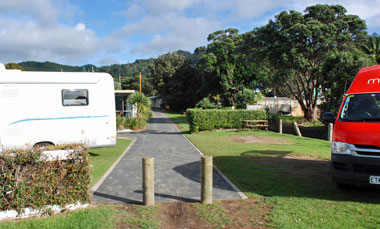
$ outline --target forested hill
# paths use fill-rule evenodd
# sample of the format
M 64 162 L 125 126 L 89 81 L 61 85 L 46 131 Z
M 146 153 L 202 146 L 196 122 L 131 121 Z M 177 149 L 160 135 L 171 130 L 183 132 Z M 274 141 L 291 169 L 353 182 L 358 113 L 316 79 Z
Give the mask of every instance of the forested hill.
M 93 65 L 74 66 L 66 65 L 59 64 L 51 62 L 42 62 L 28 61 L 19 63 L 19 65 L 23 67 L 26 71 L 53 71 L 76 72 L 105 72 L 109 73 L 115 77 L 119 76 L 137 76 L 141 71 L 144 76 L 150 74 L 149 69 L 149 65 L 153 63 L 153 58 L 149 59 L 143 59 L 137 60 L 133 63 L 123 64 L 113 64 L 115 65 L 97 67 Z
M 101 72 L 105 72 L 109 73 L 115 77 L 121 76 L 122 77 L 128 77 L 140 75 L 139 74 L 140 71 L 144 76 L 150 75 L 149 67 L 152 63 L 153 65 L 154 59 L 152 58 L 148 59 L 137 59 L 134 63 L 122 64 L 115 64 L 108 66 L 103 66 L 96 69 L 95 71 Z
M 29 61 L 25 61 L 27 62 L 22 62 L 18 64 L 23 67 L 26 71 L 58 71 L 73 72 L 77 72 L 84 71 L 85 68 L 87 72 L 88 67 L 90 71 L 92 65 L 79 66 L 75 66 L 63 65 L 51 62 L 43 62 Z
M 77 66 L 64 65 L 60 64 L 51 62 L 43 62 L 29 61 L 18 63 L 26 71 L 53 71 L 76 72 L 105 72 L 110 73 L 113 77 L 117 77 L 121 76 L 122 78 L 127 77 L 138 76 L 140 71 L 145 76 L 151 75 L 150 74 L 149 66 L 154 63 L 154 58 L 150 58 L 148 59 L 137 59 L 134 63 L 122 64 L 115 64 L 107 66 L 96 67 L 95 65 L 87 64 L 89 65 Z M 189 59 L 195 64 L 198 62 L 199 57 L 196 55 L 186 51 L 179 50 L 175 52 L 180 56 L 184 56 Z
M 154 85 L 151 73 L 151 69 L 161 56 L 157 58 L 137 59 L 134 63 L 122 64 L 116 64 L 98 67 L 94 65 L 71 66 L 50 62 L 44 62 L 28 61 L 14 64 L 13 68 L 18 67 L 16 66 L 22 67 L 22 70 L 29 71 L 53 71 L 57 72 L 61 71 L 66 72 L 105 72 L 111 74 L 114 78 L 116 89 L 130 89 L 139 90 L 140 85 L 139 80 L 139 74 L 141 71 L 142 77 L 142 82 L 143 86 L 142 91 L 144 94 L 149 96 L 158 94 Z M 177 57 L 184 57 L 188 60 L 192 68 L 194 68 L 199 59 L 199 55 L 185 51 L 179 50 L 174 52 Z M 162 54 L 162 58 L 166 57 Z M 183 75 L 188 75 L 184 74 L 180 74 Z

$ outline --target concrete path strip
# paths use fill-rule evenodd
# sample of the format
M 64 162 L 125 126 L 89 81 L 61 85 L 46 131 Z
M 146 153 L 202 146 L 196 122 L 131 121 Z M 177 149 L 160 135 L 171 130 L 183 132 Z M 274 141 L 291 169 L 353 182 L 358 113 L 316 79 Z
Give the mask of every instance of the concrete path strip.
M 92 194 L 96 191 L 108 176 L 113 170 L 120 161 L 128 151 L 133 145 L 136 141 L 138 139 L 134 138 L 120 137 L 119 138 L 125 139 L 129 139 L 133 141 L 131 143 L 126 149 L 113 164 L 106 172 L 97 182 L 91 189 L 90 192 Z
M 135 133 L 120 134 L 118 137 L 128 137 L 136 138 L 135 142 L 124 155 L 110 173 L 98 187 L 93 194 L 92 199 L 97 202 L 112 202 L 131 203 L 142 204 L 142 157 L 151 157 L 155 158 L 155 198 L 157 202 L 183 201 L 190 202 L 196 202 L 200 200 L 200 153 L 176 127 L 166 115 L 160 112 L 154 112 L 154 117 L 150 120 L 146 131 Z M 217 200 L 246 198 L 247 197 L 230 182 L 226 181 L 225 177 L 219 173 L 214 168 L 213 177 L 213 199 Z

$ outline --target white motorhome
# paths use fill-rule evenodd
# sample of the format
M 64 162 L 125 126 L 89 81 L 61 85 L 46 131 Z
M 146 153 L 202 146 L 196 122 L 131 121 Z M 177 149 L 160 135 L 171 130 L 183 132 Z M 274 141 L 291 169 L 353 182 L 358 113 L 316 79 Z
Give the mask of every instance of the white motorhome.
M 113 78 L 108 73 L 64 72 L 29 72 L 17 70 L 6 70 L 4 65 L 0 64 L 0 153 L 3 149 L 22 148 L 31 148 L 35 146 L 78 143 L 82 143 L 91 148 L 95 147 L 112 146 L 116 144 L 116 120 Z

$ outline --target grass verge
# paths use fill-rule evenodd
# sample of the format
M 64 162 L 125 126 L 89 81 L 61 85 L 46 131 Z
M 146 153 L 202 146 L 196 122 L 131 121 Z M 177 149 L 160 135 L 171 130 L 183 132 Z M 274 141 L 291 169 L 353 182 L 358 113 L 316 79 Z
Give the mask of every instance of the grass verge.
M 43 229 L 58 228 L 56 229 L 65 228 L 80 228 L 87 229 L 97 228 L 101 229 L 114 228 L 116 223 L 121 217 L 120 212 L 113 206 L 103 206 L 92 209 L 86 209 L 68 213 L 63 213 L 58 215 L 45 218 L 39 218 L 23 220 L 5 223 L 0 223 L 0 229 L 13 229 L 28 228 Z
M 223 206 L 219 205 L 216 203 L 212 204 L 192 204 L 192 205 L 195 209 L 197 214 L 210 225 L 214 228 L 228 228 L 231 224 L 231 219 L 232 218 L 228 217 L 227 211 Z
M 378 190 L 362 188 L 355 188 L 343 190 L 338 188 L 331 180 L 330 167 L 330 145 L 328 141 L 306 138 L 299 138 L 295 136 L 262 131 L 222 132 L 214 132 L 194 134 L 186 134 L 187 129 L 184 127 L 183 131 L 190 141 L 194 144 L 205 154 L 214 157 L 214 162 L 219 169 L 250 198 L 261 198 L 272 207 L 270 215 L 270 226 L 282 228 L 380 228 L 380 210 L 379 206 L 380 194 Z M 181 127 L 187 125 L 179 121 L 184 119 L 178 114 L 167 114 Z
M 134 212 L 128 214 L 122 221 L 122 228 L 146 228 L 153 229 L 160 228 L 161 222 L 157 219 L 155 219 L 155 215 L 157 212 L 159 208 L 157 205 L 152 207 L 140 206 L 135 205 L 133 208 Z
M 165 112 L 168 116 L 177 126 L 181 131 L 182 133 L 186 134 L 190 134 L 190 129 L 186 116 L 182 114 L 166 110 L 165 111 Z

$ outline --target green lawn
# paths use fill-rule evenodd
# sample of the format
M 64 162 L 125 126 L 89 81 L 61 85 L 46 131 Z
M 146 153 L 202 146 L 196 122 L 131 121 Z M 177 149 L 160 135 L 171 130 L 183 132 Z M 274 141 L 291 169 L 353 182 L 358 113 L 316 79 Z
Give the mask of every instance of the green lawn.
M 4 223 L 0 224 L 0 228 L 9 229 L 31 228 L 36 229 L 48 229 L 53 228 L 57 229 L 64 228 L 74 228 L 87 229 L 97 228 L 101 229 L 114 228 L 116 221 L 121 218 L 120 213 L 115 206 L 103 206 L 92 209 L 88 209 L 80 210 L 75 212 L 58 214 L 58 215 L 51 217 L 47 217 L 32 219 L 21 220 L 8 223 Z
M 4 223 L 0 224 L 0 229 L 19 229 L 23 228 L 32 229 L 70 229 L 74 228 L 83 229 L 102 229 L 125 228 L 147 228 L 152 229 L 159 228 L 161 222 L 153 217 L 159 209 L 158 205 L 153 207 L 135 206 L 133 212 L 127 212 L 124 205 L 118 204 L 105 204 L 94 208 L 90 208 L 68 213 L 62 213 L 55 216 L 21 220 L 8 223 Z
M 264 131 L 220 132 L 213 132 L 194 134 L 187 134 L 187 128 L 182 115 L 168 113 L 180 127 L 184 127 L 186 137 L 198 147 L 205 154 L 214 157 L 214 162 L 221 171 L 248 196 L 252 198 L 261 198 L 273 208 L 270 214 L 271 226 L 283 228 L 380 228 L 380 191 L 361 188 L 355 188 L 344 190 L 338 189 L 331 180 L 329 169 L 330 145 L 328 141 L 306 138 L 299 138 L 295 136 Z M 270 143 L 248 143 L 236 142 L 236 139 L 248 139 L 275 139 Z M 287 144 L 275 144 L 279 142 Z
M 173 121 L 179 128 L 182 132 L 186 134 L 191 132 L 190 131 L 189 125 L 187 119 L 185 115 L 182 115 L 178 113 L 165 110 L 165 112 Z
M 52 217 L 23 220 L 0 224 L 0 228 L 43 228 L 97 228 L 101 229 L 106 228 L 115 228 L 115 224 L 123 219 L 133 219 L 136 217 L 128 216 L 119 210 L 120 206 L 116 205 L 100 205 L 102 206 L 77 211 L 70 213 L 63 213 Z M 91 177 L 90 187 L 92 187 L 103 175 L 108 169 L 126 149 L 131 144 L 132 140 L 126 139 L 117 139 L 117 145 L 113 147 L 98 148 L 89 150 L 90 158 L 92 167 L 90 171 Z

